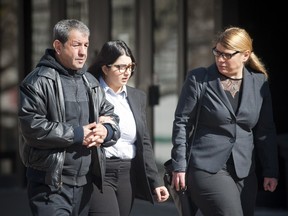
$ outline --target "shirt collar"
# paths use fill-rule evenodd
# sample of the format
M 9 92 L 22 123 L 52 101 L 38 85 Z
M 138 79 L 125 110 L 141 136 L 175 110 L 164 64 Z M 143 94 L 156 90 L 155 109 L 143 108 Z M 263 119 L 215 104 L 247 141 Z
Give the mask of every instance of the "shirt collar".
M 121 92 L 115 93 L 107 84 L 102 77 L 101 75 L 99 78 L 99 80 L 100 86 L 104 89 L 105 93 L 109 92 L 116 95 L 122 95 L 125 99 L 127 96 L 127 90 L 126 85 L 123 85 Z

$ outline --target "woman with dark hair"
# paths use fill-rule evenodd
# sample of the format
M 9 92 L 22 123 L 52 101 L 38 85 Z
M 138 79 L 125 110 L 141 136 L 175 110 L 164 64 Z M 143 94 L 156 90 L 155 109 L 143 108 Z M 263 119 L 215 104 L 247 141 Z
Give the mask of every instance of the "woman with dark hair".
M 124 41 L 119 40 L 111 41 L 105 43 L 97 57 L 95 62 L 88 71 L 95 75 L 106 94 L 107 100 L 113 104 L 115 109 L 115 113 L 119 115 L 120 121 L 119 123 L 121 134 L 120 138 L 114 146 L 109 147 L 105 149 L 106 159 L 106 171 L 102 192 L 96 185 L 94 188 L 89 215 L 92 216 L 128 216 L 131 211 L 135 197 L 143 199 L 154 203 L 153 195 L 155 195 L 157 202 L 165 202 L 169 196 L 168 190 L 162 185 L 159 177 L 152 146 L 146 122 L 146 94 L 140 90 L 127 85 L 128 81 L 135 71 L 136 65 L 135 59 L 130 49 Z M 101 117 L 101 121 L 109 121 L 109 117 Z

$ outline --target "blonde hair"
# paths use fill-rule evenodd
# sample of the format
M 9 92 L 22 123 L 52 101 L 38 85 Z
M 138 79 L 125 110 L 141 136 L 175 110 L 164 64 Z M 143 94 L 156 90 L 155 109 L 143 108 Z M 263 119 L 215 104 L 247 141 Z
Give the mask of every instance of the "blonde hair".
M 268 73 L 263 63 L 260 58 L 258 58 L 256 54 L 253 51 L 253 40 L 245 29 L 237 27 L 229 27 L 224 30 L 224 31 L 217 34 L 215 39 L 214 42 L 214 46 L 216 46 L 219 42 L 224 48 L 229 49 L 241 52 L 248 51 L 251 53 L 249 58 L 245 63 L 245 65 L 256 71 L 263 73 L 264 73 L 267 78 L 268 78 Z

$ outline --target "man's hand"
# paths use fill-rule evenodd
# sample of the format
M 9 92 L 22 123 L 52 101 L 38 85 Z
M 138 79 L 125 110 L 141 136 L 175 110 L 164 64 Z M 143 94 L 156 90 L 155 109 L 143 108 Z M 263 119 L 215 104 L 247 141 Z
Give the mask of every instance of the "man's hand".
M 84 135 L 83 145 L 87 146 L 87 148 L 89 148 L 93 146 L 97 146 L 99 147 L 104 141 L 107 135 L 107 129 L 100 123 L 99 123 L 94 122 L 84 126 L 83 125 Z

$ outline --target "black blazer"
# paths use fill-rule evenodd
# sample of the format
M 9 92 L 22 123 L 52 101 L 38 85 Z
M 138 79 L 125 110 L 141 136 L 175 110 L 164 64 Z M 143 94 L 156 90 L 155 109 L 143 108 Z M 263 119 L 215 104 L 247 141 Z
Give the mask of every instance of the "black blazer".
M 240 178 L 246 177 L 249 173 L 254 171 L 254 147 L 260 160 L 262 169 L 262 175 L 266 177 L 278 177 L 278 158 L 276 138 L 276 131 L 273 119 L 272 104 L 268 81 L 263 73 L 257 73 L 245 68 L 243 77 L 242 86 L 243 89 L 239 107 L 237 113 L 235 113 L 220 83 L 220 75 L 215 63 L 207 69 L 203 68 L 194 69 L 189 73 L 183 87 L 175 113 L 175 117 L 173 125 L 173 147 L 172 151 L 173 165 L 174 169 L 184 171 L 186 167 L 185 152 L 186 152 L 187 130 L 188 122 L 195 120 L 197 101 L 197 97 L 205 73 L 208 73 L 207 89 L 203 99 L 195 141 L 192 145 L 191 164 L 193 167 L 201 169 L 211 173 L 216 173 L 222 168 L 232 152 L 237 176 Z
M 160 179 L 158 175 L 158 171 L 155 160 L 155 156 L 153 150 L 148 128 L 147 129 L 146 114 L 146 105 L 147 97 L 145 92 L 141 90 L 129 86 L 125 86 L 127 87 L 127 99 L 135 119 L 136 125 L 136 154 L 135 158 L 137 165 L 136 172 L 137 176 L 136 185 L 136 197 L 142 199 L 149 201 L 152 203 L 154 203 L 152 192 L 155 188 L 162 185 Z

